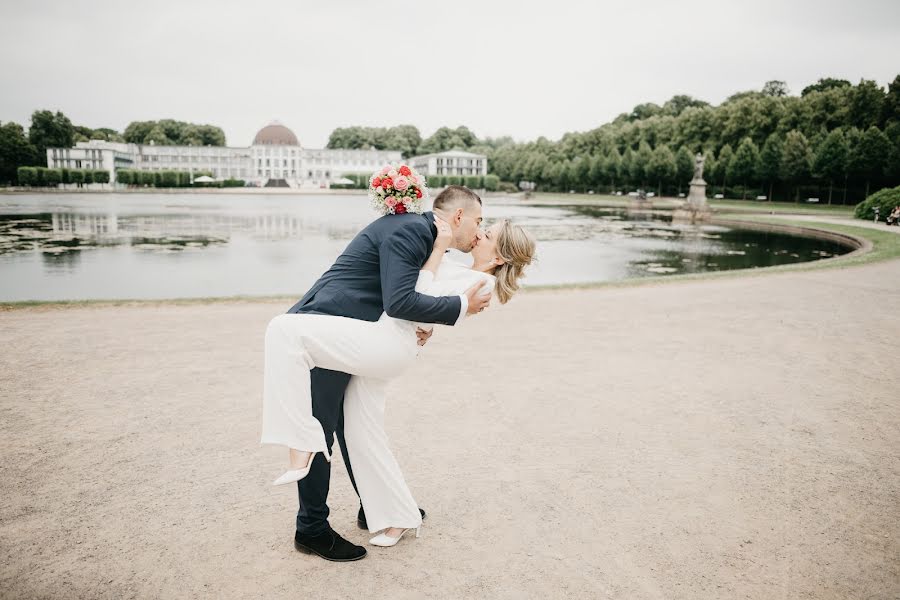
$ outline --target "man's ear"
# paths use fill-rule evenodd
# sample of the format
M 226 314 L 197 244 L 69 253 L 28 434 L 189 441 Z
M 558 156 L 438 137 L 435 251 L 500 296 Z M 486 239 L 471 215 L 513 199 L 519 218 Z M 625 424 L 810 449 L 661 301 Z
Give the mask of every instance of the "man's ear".
M 453 220 L 454 224 L 458 226 L 461 224 L 462 217 L 464 213 L 464 212 L 463 208 L 458 208 L 454 213 Z

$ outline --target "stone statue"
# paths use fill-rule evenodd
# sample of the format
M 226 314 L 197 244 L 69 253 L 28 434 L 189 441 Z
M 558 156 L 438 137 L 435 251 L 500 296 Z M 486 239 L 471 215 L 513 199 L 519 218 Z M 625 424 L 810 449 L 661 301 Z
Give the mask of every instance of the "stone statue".
M 693 178 L 694 181 L 701 181 L 702 179 L 705 159 L 702 153 L 698 152 L 695 157 L 695 168 Z

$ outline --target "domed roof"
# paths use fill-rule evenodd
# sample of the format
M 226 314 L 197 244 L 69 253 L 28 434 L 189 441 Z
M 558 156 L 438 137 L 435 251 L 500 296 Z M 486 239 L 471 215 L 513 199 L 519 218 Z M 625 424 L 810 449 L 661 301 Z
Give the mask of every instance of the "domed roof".
M 295 134 L 288 128 L 276 121 L 274 121 L 260 130 L 256 135 L 253 141 L 253 145 L 290 145 L 299 146 L 299 142 Z

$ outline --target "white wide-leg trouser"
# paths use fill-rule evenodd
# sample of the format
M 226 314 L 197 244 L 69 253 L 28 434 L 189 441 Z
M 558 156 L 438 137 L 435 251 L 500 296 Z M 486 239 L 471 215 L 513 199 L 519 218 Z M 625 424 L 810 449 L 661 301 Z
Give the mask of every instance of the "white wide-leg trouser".
M 261 443 L 282 445 L 302 451 L 321 452 L 330 460 L 324 431 L 312 412 L 310 372 L 315 367 L 348 373 L 353 376 L 345 393 L 344 410 L 344 433 L 351 465 L 370 530 L 375 531 L 389 527 L 419 527 L 421 516 L 392 453 L 384 429 L 385 388 L 389 379 L 397 376 L 410 366 L 418 354 L 415 324 L 383 316 L 378 322 L 371 322 L 335 316 L 308 314 L 283 314 L 271 319 L 265 335 L 264 399 Z
M 399 465 L 390 448 L 389 440 L 384 428 L 385 403 L 387 380 L 353 376 L 345 393 L 344 406 L 344 431 L 346 445 L 356 484 L 365 513 L 369 531 L 374 532 L 390 527 L 409 528 L 419 527 L 422 521 L 418 506 L 406 483 Z

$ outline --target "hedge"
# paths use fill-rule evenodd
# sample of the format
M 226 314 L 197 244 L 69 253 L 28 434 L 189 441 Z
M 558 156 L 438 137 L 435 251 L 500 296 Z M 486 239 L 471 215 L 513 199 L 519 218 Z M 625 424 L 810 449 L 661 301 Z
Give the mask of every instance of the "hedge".
M 879 207 L 879 220 L 885 220 L 895 206 L 900 205 L 900 186 L 892 188 L 884 188 L 873 194 L 857 205 L 854 212 L 854 217 L 862 219 L 874 219 L 874 208 Z

